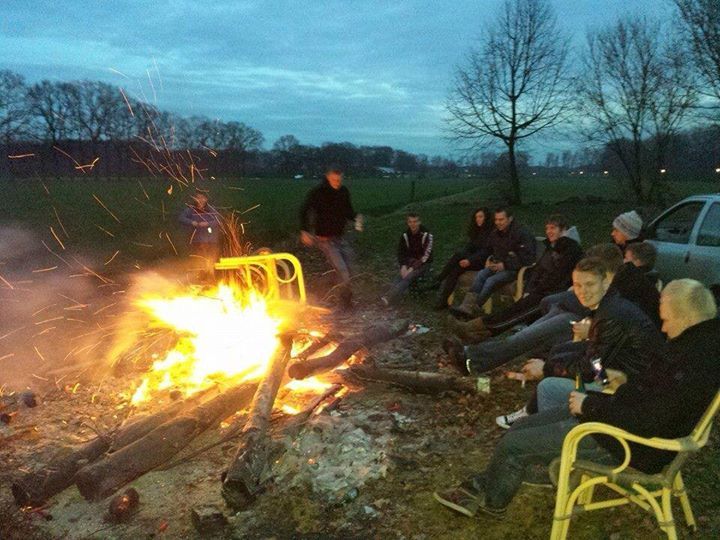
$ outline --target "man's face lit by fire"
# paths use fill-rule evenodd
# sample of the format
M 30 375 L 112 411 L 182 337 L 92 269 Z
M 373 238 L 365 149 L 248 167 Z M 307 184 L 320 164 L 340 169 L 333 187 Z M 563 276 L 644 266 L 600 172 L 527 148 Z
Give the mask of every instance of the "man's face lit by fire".
M 602 277 L 594 272 L 587 272 L 574 270 L 573 275 L 573 290 L 579 302 L 585 307 L 589 309 L 595 309 L 599 304 L 609 288 L 610 282 L 607 276 Z
M 498 231 L 502 232 L 506 230 L 509 226 L 513 219 L 513 218 L 508 216 L 506 212 L 496 212 L 494 215 L 494 222 L 496 227 Z
M 330 171 L 330 172 L 326 173 L 326 177 L 328 182 L 333 189 L 339 189 L 342 185 L 343 177 L 342 173 Z
M 553 244 L 567 231 L 554 223 L 547 223 L 545 226 L 545 231 L 546 237 L 551 244 Z
M 421 221 L 419 217 L 408 216 L 407 221 L 407 225 L 410 230 L 413 234 L 415 234 L 419 231 L 421 223 Z
M 196 195 L 193 198 L 198 209 L 204 209 L 207 204 L 208 200 L 208 197 L 204 194 L 201 193 Z

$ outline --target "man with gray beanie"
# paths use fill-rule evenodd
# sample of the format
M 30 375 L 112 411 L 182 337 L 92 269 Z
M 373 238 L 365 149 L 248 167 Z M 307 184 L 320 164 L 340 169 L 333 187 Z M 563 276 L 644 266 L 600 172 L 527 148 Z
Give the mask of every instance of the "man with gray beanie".
M 624 253 L 627 245 L 634 242 L 639 242 L 643 240 L 642 236 L 643 220 L 635 210 L 620 214 L 613 220 L 613 229 L 611 233 L 614 242 Z

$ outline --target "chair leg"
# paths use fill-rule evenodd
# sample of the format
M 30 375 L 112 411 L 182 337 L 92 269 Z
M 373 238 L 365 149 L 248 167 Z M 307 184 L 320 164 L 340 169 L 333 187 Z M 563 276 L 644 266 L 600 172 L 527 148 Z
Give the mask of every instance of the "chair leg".
M 679 498 L 687 526 L 695 530 L 697 529 L 696 523 L 687 492 L 686 492 L 683 480 L 680 472 L 678 472 L 673 483 L 673 488 L 674 496 Z
M 485 303 L 482 307 L 483 312 L 488 315 L 492 313 L 493 309 L 493 300 L 491 296 Z
M 672 490 L 665 488 L 662 494 L 662 503 L 664 524 L 661 524 L 662 529 L 665 531 L 669 540 L 677 540 L 677 533 L 672 511 Z
M 553 519 L 553 524 L 550 537 L 550 540 L 565 540 L 568 534 L 570 523 L 570 517 L 572 513 L 572 507 L 568 508 L 571 496 L 570 483 L 570 466 L 561 462 L 558 477 L 558 483 L 556 493 L 556 501 Z
M 582 494 L 578 498 L 578 504 L 583 505 L 589 504 L 592 502 L 594 491 L 594 484 L 582 492 Z M 590 479 L 591 478 L 587 475 L 582 475 L 580 484 Z

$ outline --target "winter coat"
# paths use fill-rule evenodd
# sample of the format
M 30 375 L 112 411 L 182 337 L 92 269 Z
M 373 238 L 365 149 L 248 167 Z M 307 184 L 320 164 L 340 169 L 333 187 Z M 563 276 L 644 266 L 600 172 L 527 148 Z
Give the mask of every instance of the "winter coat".
M 661 323 L 659 315 L 659 306 L 660 294 L 657 288 L 657 281 L 658 277 L 656 272 L 647 267 L 638 267 L 630 262 L 626 262 L 616 274 L 611 285 L 611 290 L 615 290 L 623 297 L 638 305 L 643 311 L 653 322 L 657 328 L 661 328 Z
M 690 327 L 674 339 L 667 342 L 667 358 L 656 362 L 642 374 L 619 387 L 613 395 L 590 392 L 583 403 L 580 420 L 584 422 L 597 421 L 609 424 L 643 437 L 679 438 L 689 435 L 720 388 L 720 348 L 717 343 L 720 332 L 720 320 L 712 319 Z M 631 466 L 648 473 L 657 473 L 675 457 L 675 452 L 659 450 L 631 443 Z M 615 454 L 621 461 L 624 457 L 624 451 L 616 441 L 607 437 L 597 436 L 598 442 Z
M 488 247 L 492 256 L 498 261 L 503 262 L 506 270 L 511 270 L 516 271 L 525 266 L 529 266 L 535 263 L 536 255 L 536 244 L 534 236 L 514 219 L 504 231 L 493 229 L 488 238 Z
M 433 236 L 425 227 L 421 225 L 417 233 L 413 234 L 409 227 L 401 236 L 398 245 L 398 262 L 400 266 L 417 267 L 432 260 L 433 240 Z
M 489 234 L 494 230 L 494 227 L 474 227 L 469 234 L 469 242 L 461 252 L 461 258 L 468 259 L 472 266 L 483 266 L 490 253 L 488 245 Z
M 190 240 L 190 244 L 214 244 L 218 243 L 220 234 L 219 225 L 219 212 L 209 205 L 207 205 L 201 210 L 194 206 L 187 206 L 181 213 L 179 217 L 179 222 L 193 229 Z M 192 226 L 193 221 L 198 223 L 203 222 L 208 222 L 208 227 Z
M 548 239 L 544 239 L 545 250 L 533 268 L 526 289 L 528 293 L 544 296 L 565 290 L 572 284 L 572 273 L 575 266 L 583 255 L 582 247 L 575 240 L 563 236 L 558 239 L 553 246 Z
M 349 190 L 345 186 L 335 189 L 325 180 L 309 192 L 301 209 L 301 229 L 305 231 L 312 231 L 311 223 L 314 217 L 314 231 L 317 236 L 326 237 L 339 237 L 343 234 L 347 221 L 355 219 L 357 214 L 352 207 Z

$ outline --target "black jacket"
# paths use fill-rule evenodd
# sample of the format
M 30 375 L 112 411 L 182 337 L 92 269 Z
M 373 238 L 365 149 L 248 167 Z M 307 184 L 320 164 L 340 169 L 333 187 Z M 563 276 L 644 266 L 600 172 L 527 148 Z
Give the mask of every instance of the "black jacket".
M 582 258 L 583 252 L 579 244 L 573 239 L 566 237 L 561 237 L 553 245 L 545 238 L 545 250 L 532 270 L 526 289 L 529 293 L 544 296 L 565 290 L 572 284 L 572 272 L 578 261 Z
M 584 422 L 595 421 L 607 423 L 643 437 L 677 438 L 688 436 L 720 388 L 720 320 L 712 319 L 691 327 L 667 344 L 667 358 L 654 364 L 640 376 L 630 380 L 611 395 L 591 392 L 583 402 L 580 420 Z M 631 443 L 631 466 L 648 473 L 658 472 L 674 458 L 676 453 L 654 449 Z M 597 436 L 598 442 L 622 459 L 624 455 L 622 448 L 614 440 L 607 437 Z
M 402 266 L 412 266 L 417 267 L 432 260 L 433 236 L 425 227 L 421 225 L 417 233 L 413 234 L 409 228 L 401 236 L 398 245 L 398 263 Z
M 588 336 L 587 347 L 583 348 L 573 357 L 567 354 L 557 359 L 551 355 L 546 361 L 544 367 L 544 376 L 556 376 L 574 378 L 579 371 L 582 375 L 583 380 L 588 382 L 594 380 L 594 372 L 590 361 L 596 358 L 601 358 L 603 367 L 620 370 L 627 374 L 629 381 L 641 373 L 662 354 L 664 342 L 661 335 L 652 322 L 637 305 L 621 297 L 616 292 L 608 291 L 593 314 Z
M 488 238 L 488 247 L 492 256 L 498 261 L 503 262 L 506 270 L 518 270 L 524 266 L 529 266 L 535 263 L 536 257 L 536 244 L 534 236 L 514 219 L 503 232 L 495 229 L 491 232 Z
M 469 234 L 469 242 L 460 253 L 462 258 L 466 258 L 470 261 L 472 265 L 484 265 L 485 261 L 490 253 L 488 246 L 488 241 L 490 234 L 494 229 L 490 227 L 474 227 Z
M 653 322 L 658 329 L 661 325 L 659 314 L 659 303 L 660 295 L 657 289 L 657 281 L 658 277 L 656 272 L 647 267 L 637 267 L 632 262 L 627 262 L 622 266 L 613 279 L 611 286 L 611 290 L 617 291 L 622 297 L 627 299 L 639 306 L 643 311 Z
M 352 207 L 349 190 L 344 185 L 336 190 L 325 180 L 309 192 L 301 209 L 301 230 L 311 231 L 311 223 L 314 216 L 314 231 L 317 236 L 330 237 L 342 236 L 347 222 L 355 218 L 357 214 Z

